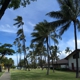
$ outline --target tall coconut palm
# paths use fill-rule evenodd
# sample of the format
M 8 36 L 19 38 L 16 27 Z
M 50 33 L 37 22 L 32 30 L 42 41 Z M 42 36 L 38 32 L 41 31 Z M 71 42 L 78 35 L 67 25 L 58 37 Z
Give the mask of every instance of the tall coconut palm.
M 22 39 L 23 44 L 23 48 L 24 56 L 24 64 L 26 64 L 26 59 L 27 61 L 26 56 L 26 52 L 25 41 L 26 41 L 25 38 L 23 27 L 24 23 L 22 17 L 21 16 L 16 16 L 18 17 L 15 19 L 13 19 L 17 22 L 13 25 L 18 25 L 19 30 L 17 32 L 17 37 L 18 35 L 21 41 Z
M 15 41 L 14 40 L 13 45 L 15 45 L 15 50 L 17 58 L 17 70 L 18 68 L 18 55 L 16 47 L 17 49 L 17 42 L 18 42 L 16 38 Z
M 48 30 L 48 26 L 46 22 L 42 22 L 36 25 L 34 31 L 36 31 L 31 34 L 33 38 L 34 36 L 34 39 L 32 39 L 32 42 L 37 42 L 42 43 L 46 42 L 47 46 L 47 50 L 48 58 L 48 64 L 47 75 L 49 75 L 49 53 L 48 44 L 49 46 L 48 41 L 48 36 L 50 33 L 49 28 Z
M 49 62 L 49 45 L 48 41 L 49 39 L 49 35 L 52 31 L 50 26 L 49 25 L 47 21 L 43 21 L 45 22 L 41 22 L 35 26 L 34 31 L 31 35 L 33 35 L 31 36 L 35 38 L 31 40 L 33 41 L 31 42 L 36 42 L 40 44 L 42 44 L 46 43 L 47 47 L 48 60 L 48 64 L 47 75 L 49 74 L 49 65 L 50 67 Z M 52 38 L 54 41 L 56 40 L 52 37 Z M 52 36 L 52 35 L 51 34 L 51 36 Z
M 57 0 L 60 5 L 60 10 L 58 11 L 53 11 L 48 13 L 48 15 L 52 17 L 57 19 L 57 20 L 50 23 L 50 25 L 53 25 L 60 30 L 59 34 L 62 35 L 67 29 L 68 31 L 69 26 L 70 27 L 72 21 L 74 25 L 73 28 L 74 26 L 74 32 L 75 46 L 75 50 L 77 51 L 77 39 L 76 28 L 79 23 L 78 17 L 80 16 L 80 0 Z M 76 78 L 80 77 L 79 76 L 78 62 L 78 55 L 76 58 Z M 77 56 L 77 52 L 76 53 Z

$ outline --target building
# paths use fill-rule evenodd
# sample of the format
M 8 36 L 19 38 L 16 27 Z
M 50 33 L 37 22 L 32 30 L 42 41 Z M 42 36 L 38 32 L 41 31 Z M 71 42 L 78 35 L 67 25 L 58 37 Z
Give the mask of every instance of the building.
M 68 60 L 68 68 L 71 70 L 76 70 L 76 58 L 78 55 L 78 67 L 80 72 L 80 49 L 76 49 L 78 50 L 75 50 L 69 55 L 64 59 Z
M 80 72 L 80 49 L 76 49 L 78 50 L 73 50 L 75 51 L 71 52 L 71 54 L 70 54 L 66 57 L 63 59 L 56 61 L 53 62 L 54 68 L 66 68 L 70 70 L 75 71 L 76 69 L 76 58 L 78 55 L 78 67 Z M 50 68 L 52 68 L 52 63 L 50 63 Z

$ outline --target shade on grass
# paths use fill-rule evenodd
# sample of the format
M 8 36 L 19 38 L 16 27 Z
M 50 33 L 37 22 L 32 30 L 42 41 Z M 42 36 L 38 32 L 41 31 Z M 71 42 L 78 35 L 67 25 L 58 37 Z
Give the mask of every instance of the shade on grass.
M 44 71 L 37 69 L 29 71 L 19 70 L 12 70 L 11 73 L 11 80 L 80 80 L 80 78 L 76 79 L 75 77 L 75 73 L 73 72 L 69 72 L 55 71 L 53 74 L 53 71 L 50 71 L 50 75 L 46 75 L 46 70 L 42 70 Z

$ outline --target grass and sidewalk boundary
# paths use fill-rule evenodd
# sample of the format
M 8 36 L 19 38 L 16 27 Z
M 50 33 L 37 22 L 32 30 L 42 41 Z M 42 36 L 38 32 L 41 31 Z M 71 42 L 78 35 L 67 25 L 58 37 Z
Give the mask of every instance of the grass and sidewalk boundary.
M 7 70 L 0 76 L 0 80 L 10 80 L 10 72 L 7 71 Z

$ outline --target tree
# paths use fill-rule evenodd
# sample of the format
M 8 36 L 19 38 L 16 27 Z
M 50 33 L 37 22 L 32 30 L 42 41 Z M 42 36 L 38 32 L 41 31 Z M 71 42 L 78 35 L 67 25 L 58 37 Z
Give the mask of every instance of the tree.
M 14 60 L 11 58 L 8 59 L 7 57 L 3 57 L 1 60 L 1 64 L 3 64 L 4 68 L 8 68 L 9 66 L 9 68 L 13 66 L 14 66 Z
M 58 57 L 57 53 L 60 53 L 59 49 L 56 45 L 54 46 L 50 46 L 50 51 L 51 49 L 50 56 L 52 61 L 53 71 L 54 73 L 54 61 L 58 62 L 56 61 L 59 60 L 59 55 Z
M 35 50 L 35 52 L 38 57 L 38 59 L 40 63 L 40 65 L 39 65 L 42 69 L 43 71 L 43 61 L 44 63 L 43 57 L 45 56 L 46 58 L 47 54 L 45 53 L 46 49 L 44 45 L 45 44 L 39 43 L 41 44 L 37 44 Z M 46 60 L 45 61 L 46 63 Z
M 14 60 L 11 58 L 7 59 L 5 58 L 4 66 L 8 68 L 8 73 L 10 70 L 11 66 L 15 65 L 14 64 Z
M 13 19 L 17 22 L 13 25 L 19 25 L 17 27 L 20 29 L 17 31 L 17 35 L 20 40 L 21 40 L 23 44 L 22 43 L 22 48 L 24 55 L 24 64 L 25 66 L 23 67 L 26 67 L 26 62 L 28 67 L 28 62 L 27 64 L 28 60 L 26 58 L 26 50 L 25 41 L 26 41 L 23 28 L 24 22 L 23 23 L 23 18 L 21 16 L 17 16 L 17 18 Z
M 0 0 L 0 19 L 1 19 L 5 12 L 7 8 L 11 8 L 16 9 L 20 7 L 21 6 L 26 7 L 27 4 L 30 4 L 30 1 L 36 1 L 34 0 Z
M 15 45 L 16 54 L 17 58 L 17 70 L 18 68 L 18 56 L 17 49 L 16 49 L 18 45 L 18 39 L 17 37 L 13 43 L 13 45 Z
M 66 47 L 65 52 L 65 53 L 69 53 L 69 55 L 72 51 L 72 49 L 71 51 L 69 47 Z
M 16 52 L 12 49 L 11 48 L 9 48 L 13 46 L 10 44 L 4 43 L 6 44 L 2 44 L 0 47 L 0 56 L 1 54 L 0 61 L 1 61 L 4 56 L 7 55 L 14 55 L 12 54 Z M 2 70 L 0 65 L 0 67 L 0 73 Z
M 32 35 L 33 38 L 34 36 L 34 39 L 32 39 L 32 43 L 35 42 L 39 43 L 37 44 L 42 44 L 46 43 L 47 47 L 47 52 L 48 56 L 47 60 L 48 58 L 48 63 L 47 76 L 49 73 L 49 65 L 50 67 L 49 62 L 49 35 L 52 39 L 52 40 L 56 41 L 56 38 L 55 40 L 53 36 L 52 38 L 53 34 L 51 36 L 50 33 L 52 33 L 52 30 L 50 26 L 46 20 L 43 21 L 45 22 L 40 22 L 38 25 L 37 23 L 34 29 L 34 32 L 30 35 Z
M 33 38 L 34 36 L 34 39 L 32 39 L 32 42 L 37 42 L 42 43 L 46 42 L 47 48 L 48 60 L 48 66 L 47 71 L 47 75 L 49 75 L 49 51 L 48 44 L 49 46 L 48 41 L 48 36 L 50 33 L 50 31 L 48 25 L 46 21 L 42 22 L 36 25 L 34 31 L 36 31 L 31 34 Z
M 18 66 L 22 68 L 23 66 L 24 68 L 24 59 L 21 59 L 18 64 Z
M 48 15 L 52 17 L 57 19 L 57 20 L 50 23 L 50 25 L 54 25 L 56 29 L 57 28 L 59 30 L 59 34 L 62 35 L 67 29 L 68 31 L 69 26 L 70 27 L 72 21 L 74 25 L 74 27 L 73 25 L 74 29 L 74 34 L 75 44 L 76 56 L 77 54 L 77 39 L 76 28 L 78 24 L 79 26 L 79 22 L 78 18 L 80 15 L 80 0 L 57 0 L 60 6 L 60 10 L 58 11 L 53 11 L 48 13 L 47 15 Z M 76 57 L 76 78 L 80 77 L 79 76 L 78 62 L 78 57 Z
M 9 48 L 13 46 L 10 44 L 4 44 L 0 46 L 0 56 L 1 54 L 0 60 L 6 55 L 14 55 L 12 54 L 16 52 L 12 49 Z
M 31 43 L 30 47 L 32 50 L 31 49 L 30 54 L 32 66 L 34 68 L 38 67 L 36 65 L 36 58 L 38 55 L 37 49 L 35 48 L 37 48 L 37 44 L 35 44 Z
M 19 61 L 21 61 L 21 55 L 22 51 L 21 44 L 19 38 L 18 39 L 18 46 L 17 53 L 21 54 L 20 55 Z M 20 64 L 20 68 L 21 70 L 21 66 Z

